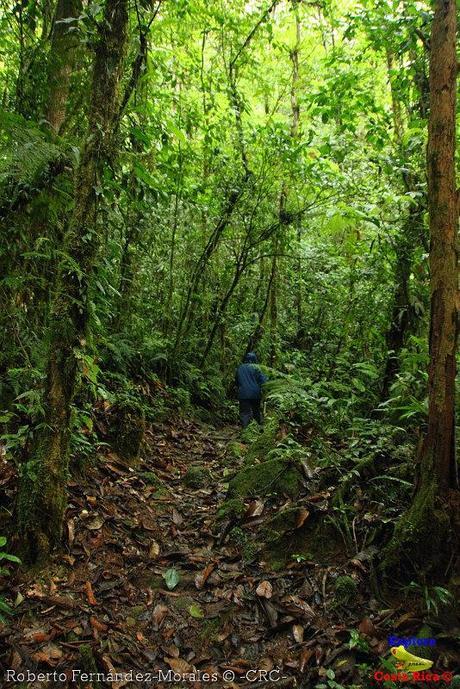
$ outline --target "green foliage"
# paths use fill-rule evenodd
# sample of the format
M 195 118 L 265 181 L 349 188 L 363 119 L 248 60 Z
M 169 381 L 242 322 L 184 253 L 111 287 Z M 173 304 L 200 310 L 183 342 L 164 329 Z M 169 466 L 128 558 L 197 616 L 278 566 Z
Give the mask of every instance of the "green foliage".
M 6 577 L 10 574 L 10 570 L 4 566 L 3 562 L 11 562 L 17 564 L 21 564 L 21 561 L 18 557 L 3 550 L 7 543 L 7 538 L 0 535 L 0 562 L 2 563 L 0 566 L 0 577 Z M 14 612 L 10 605 L 6 602 L 4 598 L 0 596 L 0 623 L 4 623 L 7 621 L 7 617 L 11 616 Z
M 436 616 L 439 614 L 441 608 L 445 608 L 451 605 L 454 601 L 453 594 L 448 590 L 440 586 L 431 586 L 417 582 L 411 581 L 404 590 L 410 595 L 414 595 L 422 601 L 423 601 L 424 613 L 429 617 L 433 615 Z

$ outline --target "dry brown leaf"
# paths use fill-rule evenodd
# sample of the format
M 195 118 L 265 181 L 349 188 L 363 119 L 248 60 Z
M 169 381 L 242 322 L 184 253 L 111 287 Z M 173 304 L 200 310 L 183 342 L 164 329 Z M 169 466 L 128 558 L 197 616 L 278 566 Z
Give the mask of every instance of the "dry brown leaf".
M 93 518 L 85 523 L 86 528 L 89 530 L 100 530 L 104 523 L 104 520 L 102 516 L 98 515 Z
M 368 636 L 372 636 L 376 634 L 376 629 L 372 621 L 367 617 L 365 617 L 360 623 L 358 628 L 360 633 L 364 634 Z
M 157 541 L 156 541 L 152 539 L 149 550 L 149 557 L 153 559 L 157 557 L 159 555 L 160 551 L 160 546 Z
M 300 672 L 304 672 L 307 665 L 309 661 L 315 653 L 314 649 L 304 648 L 300 655 L 299 668 Z
M 154 609 L 152 615 L 152 619 L 154 623 L 154 629 L 156 632 L 169 611 L 168 607 L 163 604 L 157 604 Z
M 94 595 L 93 589 L 90 581 L 87 581 L 85 585 L 88 603 L 91 605 L 97 605 L 97 601 Z
M 184 519 L 181 514 L 180 514 L 176 508 L 173 508 L 172 517 L 173 523 L 177 526 L 183 525 Z
M 251 501 L 246 511 L 245 516 L 247 518 L 260 516 L 263 512 L 265 507 L 263 500 L 256 499 L 256 500 Z
M 260 582 L 256 590 L 256 594 L 260 597 L 266 598 L 269 599 L 272 597 L 273 593 L 273 588 L 270 582 L 269 582 L 265 580 L 261 582 Z
M 291 595 L 292 596 L 287 596 L 282 599 L 282 603 L 286 609 L 293 614 L 297 614 L 302 613 L 306 616 L 310 618 L 314 618 L 316 616 L 314 610 L 304 601 L 297 596 Z
M 67 521 L 67 525 L 68 539 L 69 546 L 72 546 L 75 538 L 75 520 L 76 519 L 72 518 Z
M 304 635 L 304 628 L 303 626 L 298 624 L 294 624 L 292 629 L 293 635 L 294 640 L 298 643 L 302 643 Z
M 104 632 L 107 631 L 108 627 L 107 625 L 99 621 L 96 617 L 92 616 L 90 618 L 90 623 L 92 627 L 96 630 L 100 632 Z
M 173 658 L 165 657 L 164 662 L 168 664 L 173 671 L 181 674 L 190 673 L 193 669 L 191 665 L 186 661 L 180 658 Z
M 308 509 L 304 508 L 300 508 L 297 513 L 296 522 L 296 527 L 297 529 L 303 526 L 310 513 Z
M 205 584 L 208 578 L 212 572 L 215 568 L 215 563 L 209 563 L 202 572 L 198 573 L 195 578 L 195 585 L 197 589 L 202 589 Z
M 40 650 L 31 655 L 32 659 L 39 663 L 44 663 L 50 666 L 54 666 L 61 657 L 62 659 L 63 653 L 62 651 L 56 644 L 48 644 Z

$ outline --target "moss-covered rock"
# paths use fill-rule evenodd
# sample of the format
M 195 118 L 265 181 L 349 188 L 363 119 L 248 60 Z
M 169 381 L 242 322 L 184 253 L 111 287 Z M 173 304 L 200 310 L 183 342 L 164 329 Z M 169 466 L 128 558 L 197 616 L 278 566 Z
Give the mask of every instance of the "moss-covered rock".
M 254 465 L 242 469 L 229 483 L 228 495 L 229 499 L 237 497 L 244 498 L 250 496 L 264 496 L 270 494 L 285 494 L 291 497 L 297 496 L 301 485 L 302 477 L 299 468 L 292 461 L 280 459 L 273 459 Z
M 265 461 L 268 454 L 276 445 L 276 438 L 278 430 L 278 424 L 274 420 L 270 420 L 265 424 L 261 433 L 259 431 L 257 426 L 256 430 L 256 435 L 251 437 L 250 444 L 245 456 L 245 463 L 249 464 L 257 460 Z M 250 433 L 254 432 L 252 428 Z
M 335 584 L 335 601 L 337 605 L 346 605 L 350 602 L 356 597 L 357 593 L 357 584 L 355 580 L 349 576 L 345 575 L 337 577 Z
M 191 465 L 184 476 L 183 479 L 184 484 L 192 488 L 200 488 L 207 484 L 211 478 L 211 472 L 205 467 L 197 465 Z
M 140 472 L 139 476 L 149 485 L 155 487 L 156 491 L 154 495 L 158 497 L 171 492 L 168 486 L 153 472 L 147 471 L 145 472 Z
M 272 541 L 279 539 L 287 533 L 296 529 L 302 509 L 301 507 L 291 507 L 282 510 L 265 522 L 261 532 L 265 539 L 265 540 Z
M 246 446 L 242 443 L 237 441 L 230 441 L 227 445 L 226 450 L 227 454 L 234 458 L 239 459 L 244 455 L 246 450 Z
M 237 519 L 243 516 L 244 512 L 245 514 L 246 507 L 243 501 L 239 498 L 234 498 L 227 500 L 222 504 L 217 513 L 217 520 L 232 519 Z

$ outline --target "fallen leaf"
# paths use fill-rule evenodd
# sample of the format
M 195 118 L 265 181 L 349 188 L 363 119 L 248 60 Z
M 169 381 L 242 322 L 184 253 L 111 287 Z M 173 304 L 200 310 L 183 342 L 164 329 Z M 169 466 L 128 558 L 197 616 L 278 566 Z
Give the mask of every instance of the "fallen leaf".
M 358 628 L 359 632 L 368 636 L 372 636 L 376 634 L 376 629 L 374 625 L 371 620 L 367 617 L 365 617 L 360 623 Z
M 300 655 L 299 670 L 300 672 L 304 672 L 307 665 L 309 661 L 314 654 L 315 653 L 314 649 L 312 649 L 304 648 Z
M 263 597 L 269 599 L 271 598 L 273 594 L 273 590 L 272 586 L 270 582 L 264 580 L 264 581 L 260 582 L 256 590 L 256 594 L 260 597 Z
M 86 528 L 90 530 L 100 530 L 104 523 L 104 520 L 102 516 L 98 515 L 89 521 L 85 523 Z
M 196 604 L 191 604 L 188 610 L 191 616 L 196 619 L 203 619 L 205 615 L 203 611 L 200 606 Z
M 195 578 L 195 585 L 197 589 L 202 589 L 205 584 L 208 578 L 214 569 L 215 567 L 215 563 L 209 563 L 202 572 L 198 573 Z
M 265 506 L 262 500 L 257 499 L 252 501 L 251 502 L 246 510 L 245 517 L 248 518 L 259 516 L 263 513 Z
M 165 657 L 164 662 L 168 664 L 174 672 L 181 674 L 190 673 L 192 669 L 192 666 L 184 660 L 180 658 L 171 658 Z
M 157 631 L 159 627 L 169 611 L 168 607 L 163 604 L 157 604 L 154 609 L 152 614 L 152 618 L 154 625 L 154 631 Z
M 180 577 L 178 572 L 175 568 L 171 568 L 165 571 L 162 576 L 165 581 L 166 585 L 169 590 L 173 590 L 176 587 L 180 580 Z
M 44 663 L 50 666 L 54 666 L 60 658 L 62 658 L 63 654 L 62 650 L 54 644 L 49 643 L 40 650 L 32 654 L 31 657 L 35 662 L 40 663 Z
M 92 616 L 90 618 L 90 623 L 93 628 L 100 632 L 104 632 L 107 631 L 108 627 L 107 625 L 99 621 L 96 617 Z
M 296 522 L 296 526 L 295 524 L 296 529 L 302 527 L 306 520 L 308 518 L 310 513 L 308 509 L 304 508 L 300 508 L 297 513 Z
M 97 605 L 97 601 L 94 595 L 93 589 L 90 581 L 87 581 L 85 585 L 85 586 L 88 602 L 91 605 Z
M 76 519 L 72 518 L 67 521 L 68 542 L 70 547 L 72 546 L 75 538 L 75 520 Z
M 293 627 L 292 632 L 293 630 L 293 636 L 294 640 L 298 643 L 302 643 L 304 634 L 304 628 L 302 625 L 294 624 Z
M 152 540 L 150 544 L 149 553 L 149 557 L 153 559 L 157 557 L 159 555 L 160 551 L 160 545 L 154 540 Z
M 180 526 L 184 522 L 184 518 L 182 516 L 175 507 L 174 509 L 173 507 L 172 517 L 173 521 L 176 526 Z

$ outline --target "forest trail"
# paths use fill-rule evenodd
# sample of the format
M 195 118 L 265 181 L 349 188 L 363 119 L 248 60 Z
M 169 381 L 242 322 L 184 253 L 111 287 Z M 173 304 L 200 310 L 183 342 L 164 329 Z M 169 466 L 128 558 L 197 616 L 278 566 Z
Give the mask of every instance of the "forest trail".
M 47 572 L 17 580 L 12 588 L 19 602 L 14 622 L 3 630 L 4 649 L 0 657 L 2 667 L 71 673 L 76 668 L 120 672 L 162 672 L 192 673 L 191 678 L 176 686 L 207 687 L 209 682 L 192 679 L 197 670 L 219 677 L 210 686 L 307 687 L 333 669 L 337 678 L 352 678 L 360 649 L 349 644 L 350 628 L 362 631 L 371 642 L 371 655 L 375 656 L 387 649 L 383 624 L 391 612 L 363 614 L 370 602 L 360 592 L 353 601 L 353 610 L 334 606 L 333 582 L 339 573 L 352 573 L 359 583 L 366 580 L 366 567 L 357 560 L 332 567 L 309 561 L 294 561 L 286 568 L 275 572 L 255 554 L 246 555 L 251 532 L 263 518 L 264 503 L 252 500 L 231 539 L 231 523 L 217 520 L 217 511 L 225 497 L 229 479 L 240 460 L 229 454 L 229 447 L 240 440 L 236 427 L 215 428 L 190 421 L 178 420 L 149 428 L 147 450 L 138 470 L 130 469 L 111 451 L 87 473 L 84 482 L 70 482 L 70 503 L 66 518 L 66 541 L 64 553 L 56 556 Z M 130 679 L 102 685 L 114 688 L 147 686 Z M 190 478 L 190 465 L 200 464 L 203 472 Z M 159 681 L 152 686 L 171 687 L 177 684 Z M 28 685 L 35 689 L 53 684 L 36 682 Z M 272 672 L 272 682 L 256 671 Z M 410 615 L 401 624 L 415 624 Z

